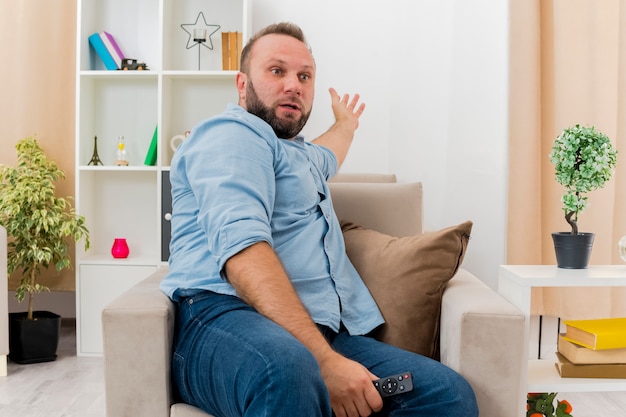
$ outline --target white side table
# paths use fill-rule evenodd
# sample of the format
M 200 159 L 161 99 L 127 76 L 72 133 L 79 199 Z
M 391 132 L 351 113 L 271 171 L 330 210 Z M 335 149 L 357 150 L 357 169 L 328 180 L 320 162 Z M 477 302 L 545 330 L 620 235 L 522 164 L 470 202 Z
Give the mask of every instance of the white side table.
M 595 392 L 626 391 L 626 379 L 572 378 L 561 378 L 555 366 L 556 358 L 540 360 L 536 359 L 530 359 L 529 352 L 530 314 L 532 288 L 547 287 L 613 287 L 626 286 L 626 266 L 617 265 L 603 266 L 591 266 L 587 269 L 574 270 L 557 268 L 553 265 L 503 265 L 499 267 L 498 286 L 498 292 L 506 299 L 521 310 L 526 315 L 526 327 L 523 341 L 526 354 L 529 359 L 526 372 L 522 372 L 522 377 L 527 379 L 521 383 L 522 390 L 525 385 L 527 390 L 519 394 L 522 398 L 521 404 L 525 404 L 527 392 Z M 525 416 L 525 410 L 520 410 L 520 416 Z

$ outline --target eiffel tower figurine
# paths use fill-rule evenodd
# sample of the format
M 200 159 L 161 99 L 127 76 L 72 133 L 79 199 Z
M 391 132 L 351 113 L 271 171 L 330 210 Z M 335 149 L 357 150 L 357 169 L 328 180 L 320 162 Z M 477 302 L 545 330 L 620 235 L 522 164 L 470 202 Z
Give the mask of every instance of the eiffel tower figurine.
M 100 165 L 104 165 L 103 164 L 99 157 L 97 147 L 97 136 L 94 136 L 94 148 L 93 153 L 91 159 L 87 165 L 93 165 L 95 166 Z

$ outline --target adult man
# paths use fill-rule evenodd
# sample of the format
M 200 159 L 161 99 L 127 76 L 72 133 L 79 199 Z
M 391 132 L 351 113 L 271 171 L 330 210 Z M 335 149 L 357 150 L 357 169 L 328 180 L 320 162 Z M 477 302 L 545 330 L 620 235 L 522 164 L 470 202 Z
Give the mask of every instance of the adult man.
M 477 414 L 474 396 L 468 384 L 454 372 L 432 360 L 375 341 L 365 335 L 384 321 L 375 303 L 345 255 L 341 231 L 334 213 L 326 180 L 334 175 L 345 158 L 364 107 L 358 95 L 341 97 L 330 88 L 335 124 L 324 134 L 309 144 L 297 136 L 309 117 L 313 102 L 315 63 L 299 27 L 281 22 L 254 35 L 242 52 L 241 70 L 236 79 L 240 106 L 231 106 L 222 114 L 198 125 L 177 152 L 171 166 L 173 209 L 170 270 L 161 287 L 178 305 L 172 376 L 183 400 L 218 416 L 331 416 L 366 416 L 376 412 L 392 415 L 431 416 L 438 415 L 470 417 Z M 372 383 L 375 378 L 406 371 L 413 371 L 415 390 L 384 403 Z

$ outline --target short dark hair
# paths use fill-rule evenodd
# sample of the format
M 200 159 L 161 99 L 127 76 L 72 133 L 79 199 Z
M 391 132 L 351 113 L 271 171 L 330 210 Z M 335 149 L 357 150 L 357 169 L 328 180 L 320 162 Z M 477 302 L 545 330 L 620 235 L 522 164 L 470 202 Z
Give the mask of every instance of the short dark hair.
M 290 22 L 278 22 L 270 25 L 260 30 L 252 36 L 242 50 L 241 54 L 240 71 L 246 74 L 249 70 L 250 52 L 257 40 L 264 36 L 272 34 L 278 34 L 290 36 L 305 44 L 310 52 L 310 48 L 302 30 L 298 25 Z

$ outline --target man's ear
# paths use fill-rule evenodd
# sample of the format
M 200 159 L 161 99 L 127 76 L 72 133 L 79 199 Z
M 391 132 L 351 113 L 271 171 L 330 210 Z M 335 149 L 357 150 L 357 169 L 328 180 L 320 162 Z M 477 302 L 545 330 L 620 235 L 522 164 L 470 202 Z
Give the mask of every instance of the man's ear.
M 238 72 L 236 76 L 236 86 L 238 91 L 239 97 L 239 103 L 245 102 L 246 96 L 247 79 L 247 75 L 246 74 L 242 72 Z

